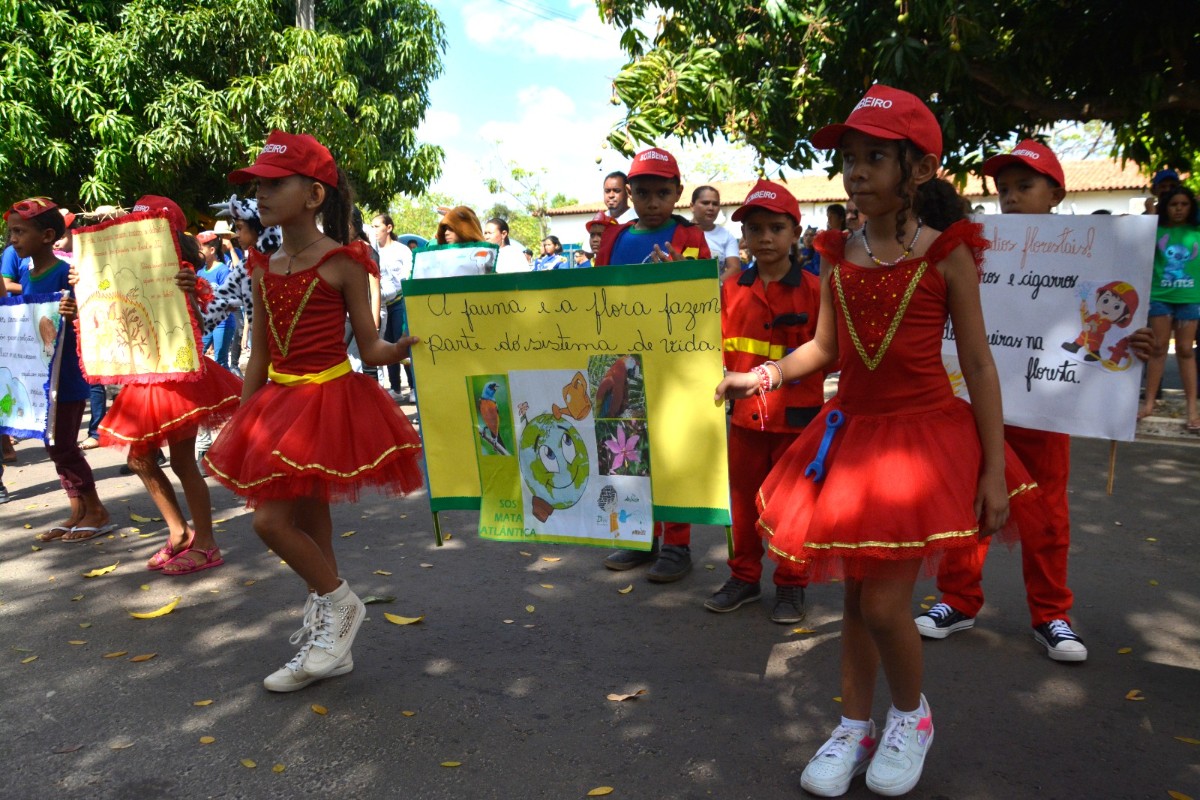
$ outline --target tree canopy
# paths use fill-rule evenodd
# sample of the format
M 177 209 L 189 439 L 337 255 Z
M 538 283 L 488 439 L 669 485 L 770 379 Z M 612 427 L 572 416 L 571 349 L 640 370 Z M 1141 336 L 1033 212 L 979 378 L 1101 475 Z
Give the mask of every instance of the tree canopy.
M 820 159 L 807 140 L 822 125 L 842 121 L 868 86 L 877 82 L 905 89 L 926 100 L 942 124 L 948 168 L 961 174 L 1014 136 L 1032 135 L 1058 121 L 1103 121 L 1113 130 L 1116 153 L 1151 169 L 1166 165 L 1192 170 L 1200 159 L 1200 4 L 1194 0 L 1162 0 L 1144 5 L 1090 0 L 841 0 L 759 0 L 597 0 L 602 17 L 623 32 L 621 42 L 630 60 L 614 80 L 614 102 L 626 105 L 627 119 L 613 131 L 609 141 L 624 152 L 664 136 L 710 140 L 719 135 L 752 145 L 765 158 L 793 168 L 808 168 Z M 657 18 L 657 30 L 649 37 L 637 27 L 645 17 Z
M 398 192 L 417 194 L 441 173 L 442 148 L 418 142 L 415 133 L 429 103 L 428 86 L 439 75 L 446 44 L 443 26 L 432 6 L 422 0 L 323 0 L 316 4 L 313 30 L 296 28 L 296 0 L 72 0 L 0 0 L 0 196 L 48 195 L 68 204 L 130 203 L 144 193 L 168 194 L 183 205 L 200 208 L 231 193 L 226 173 L 253 160 L 271 128 L 313 134 L 329 147 L 366 205 L 381 208 Z

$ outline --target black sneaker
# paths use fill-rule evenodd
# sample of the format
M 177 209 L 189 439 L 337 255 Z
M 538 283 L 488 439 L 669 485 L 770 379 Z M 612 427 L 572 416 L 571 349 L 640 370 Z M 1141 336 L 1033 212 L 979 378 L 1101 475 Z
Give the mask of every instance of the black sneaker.
M 1066 620 L 1058 619 L 1034 627 L 1034 637 L 1037 642 L 1045 647 L 1049 656 L 1053 660 L 1067 662 L 1081 662 L 1087 659 L 1087 648 Z
M 647 579 L 652 582 L 661 583 L 675 582 L 681 579 L 691 571 L 692 565 L 689 546 L 671 545 L 662 545 L 657 559 L 647 574 Z
M 603 564 L 606 568 L 617 571 L 625 571 L 651 562 L 657 559 L 659 547 L 658 541 L 655 537 L 651 551 L 621 550 L 615 551 L 604 559 Z
M 770 617 L 771 621 L 780 624 L 793 624 L 802 621 L 806 615 L 804 595 L 805 597 L 804 587 L 796 585 L 781 585 L 776 587 L 776 601 Z
M 747 582 L 732 577 L 727 580 L 723 586 L 704 603 L 704 607 L 712 612 L 724 613 L 733 611 L 745 604 L 758 600 L 761 596 L 760 584 Z
M 916 626 L 922 638 L 943 639 L 956 632 L 972 628 L 976 620 L 956 610 L 947 604 L 939 602 L 926 612 L 914 619 Z

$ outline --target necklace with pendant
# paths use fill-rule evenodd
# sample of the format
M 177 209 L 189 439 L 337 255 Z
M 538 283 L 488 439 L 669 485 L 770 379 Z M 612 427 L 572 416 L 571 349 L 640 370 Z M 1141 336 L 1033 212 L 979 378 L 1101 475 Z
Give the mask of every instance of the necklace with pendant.
M 919 221 L 913 238 L 909 245 L 904 250 L 900 257 L 893 261 L 888 262 L 877 258 L 872 252 L 867 234 L 867 223 L 864 223 L 861 230 L 867 255 L 874 264 L 881 267 L 892 267 L 910 257 L 921 233 L 923 224 Z
M 322 234 L 321 236 L 306 245 L 294 254 L 289 254 L 280 246 L 280 251 L 283 255 L 287 256 L 288 260 L 285 270 L 285 275 L 290 276 L 292 273 L 292 268 L 296 259 L 305 251 L 326 237 Z

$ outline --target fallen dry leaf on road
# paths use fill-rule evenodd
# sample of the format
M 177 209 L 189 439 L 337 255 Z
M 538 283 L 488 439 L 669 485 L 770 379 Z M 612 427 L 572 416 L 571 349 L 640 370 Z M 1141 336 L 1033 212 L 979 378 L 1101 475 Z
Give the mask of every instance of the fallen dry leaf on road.
M 922 603 L 921 605 L 920 603 L 920 608 L 924 610 L 930 610 L 932 606 L 926 603 Z
M 816 630 L 802 627 L 792 629 L 792 633 L 797 634 L 812 634 L 816 633 Z
M 607 699 L 615 702 L 619 702 L 636 699 L 646 694 L 648 690 L 644 689 L 640 689 L 632 693 L 628 694 L 611 693 L 607 695 Z
M 392 574 L 391 572 L 383 570 L 376 570 L 373 574 L 384 576 L 391 576 Z
M 1168 790 L 1167 795 L 1174 800 L 1194 800 L 1191 796 L 1185 794 L 1174 790 Z
M 284 764 L 275 764 L 272 768 L 272 772 L 279 774 L 284 772 L 286 768 Z
M 1147 537 L 1146 540 L 1148 542 L 1158 542 L 1157 538 L 1153 537 Z
M 505 624 L 512 624 L 516 621 L 512 619 L 504 619 L 503 622 Z
M 416 712 L 412 711 L 404 710 L 406 711 L 401 711 L 402 716 L 409 717 L 415 716 Z
M 1149 585 L 1154 586 L 1158 586 L 1159 582 L 1154 579 L 1149 580 Z
M 122 741 L 110 745 L 110 749 L 115 751 L 118 750 L 128 749 L 134 745 L 134 742 L 130 741 Z
M 84 640 L 68 640 L 68 644 L 77 646 L 81 645 L 85 645 L 88 643 Z
M 561 557 L 543 557 L 542 560 L 546 562 L 557 562 L 561 561 Z
M 82 748 L 84 744 L 75 744 L 71 745 L 63 745 L 51 751 L 56 754 L 64 754 L 76 752 Z
M 441 762 L 440 766 L 448 768 L 453 768 L 461 766 L 461 762 L 455 761 L 444 761 L 446 762 Z
M 30 547 L 33 552 L 39 552 L 42 548 L 38 546 L 34 545 Z
M 79 627 L 83 629 L 91 628 L 92 624 L 93 623 L 87 622 L 82 622 L 84 623 L 79 623 Z
M 839 703 L 839 704 L 843 702 L 843 698 L 840 696 L 836 696 L 832 698 L 834 702 Z
M 135 522 L 142 523 L 147 523 L 153 521 L 150 517 L 143 516 L 134 512 L 130 512 L 130 519 Z
M 101 576 L 112 572 L 118 566 L 120 562 L 117 562 L 109 566 L 95 569 L 83 574 L 83 578 L 92 578 Z
M 341 538 L 347 538 L 353 536 L 356 532 L 357 531 L 351 530 L 345 532 L 341 534 Z
M 252 769 L 256 768 L 257 764 L 253 760 L 249 759 L 241 759 L 240 764 L 248 769 Z
M 129 659 L 131 663 L 142 663 L 153 659 L 158 655 L 155 653 L 144 654 L 135 656 Z
M 519 554 L 525 557 L 531 557 L 532 555 L 531 553 L 524 551 L 519 551 Z
M 210 736 L 203 736 L 199 738 L 199 742 L 205 745 L 213 743 L 216 741 L 214 737 Z
M 535 605 L 526 605 L 525 610 L 529 613 L 534 613 L 535 609 Z
M 328 709 L 322 705 L 316 704 L 311 704 L 310 709 L 315 713 L 322 716 L 327 715 Z
M 610 794 L 614 791 L 612 787 L 606 786 L 601 786 L 590 790 L 587 794 L 588 797 L 592 797 L 605 796 Z
M 371 595 L 361 598 L 361 600 L 365 605 L 385 603 L 390 603 L 394 602 L 396 598 L 393 596 L 378 596 Z
M 20 663 L 27 664 L 37 660 L 39 656 L 35 655 L 22 659 Z
M 1137 689 L 1133 689 L 1128 692 L 1125 696 L 1125 700 L 1136 701 L 1142 701 L 1146 699 L 1142 694 L 1141 690 Z
M 1123 647 L 1117 650 L 1117 654 L 1128 654 L 1132 652 L 1132 647 Z
M 195 701 L 194 700 L 193 705 L 199 707 L 205 707 L 212 704 L 214 701 L 211 699 L 207 699 L 203 700 Z
M 543 583 L 544 584 L 539 584 L 541 588 L 549 589 L 553 589 L 555 585 L 551 584 L 547 584 Z
M 118 658 L 127 655 L 128 651 L 118 651 L 105 654 L 101 657 L 108 659 Z
M 423 620 L 424 616 L 412 617 L 405 617 L 388 613 L 384 613 L 385 619 L 390 622 L 397 625 L 409 625 L 417 623 Z
M 421 563 L 419 566 L 422 568 L 432 568 L 434 565 L 430 563 Z
M 130 616 L 137 619 L 150 619 L 164 616 L 172 612 L 181 600 L 181 596 L 176 596 L 165 605 L 159 608 L 149 612 L 129 612 Z
M 1191 737 L 1176 736 L 1175 739 L 1184 743 L 1195 745 L 1200 745 L 1200 739 L 1191 738 Z
M 633 584 L 629 584 L 629 585 L 623 588 L 616 590 L 621 594 L 630 594 L 633 590 Z
M 247 587 L 252 586 L 256 583 L 256 580 L 252 579 L 251 579 L 244 581 L 243 585 Z

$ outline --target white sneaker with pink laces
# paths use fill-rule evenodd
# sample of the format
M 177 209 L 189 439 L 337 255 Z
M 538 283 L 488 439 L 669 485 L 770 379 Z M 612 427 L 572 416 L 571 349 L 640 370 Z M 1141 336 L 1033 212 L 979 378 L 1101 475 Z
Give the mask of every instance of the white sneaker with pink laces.
M 825 797 L 837 797 L 846 793 L 853 778 L 866 770 L 877 745 L 875 724 L 871 721 L 865 731 L 860 727 L 839 724 L 825 743 L 810 760 L 801 777 L 801 787 L 812 794 Z
M 931 711 L 923 693 L 919 710 L 912 714 L 899 714 L 889 710 L 884 730 L 878 747 L 866 773 L 866 786 L 877 794 L 887 796 L 897 796 L 905 794 L 913 789 L 921 777 L 924 761 L 934 736 Z

